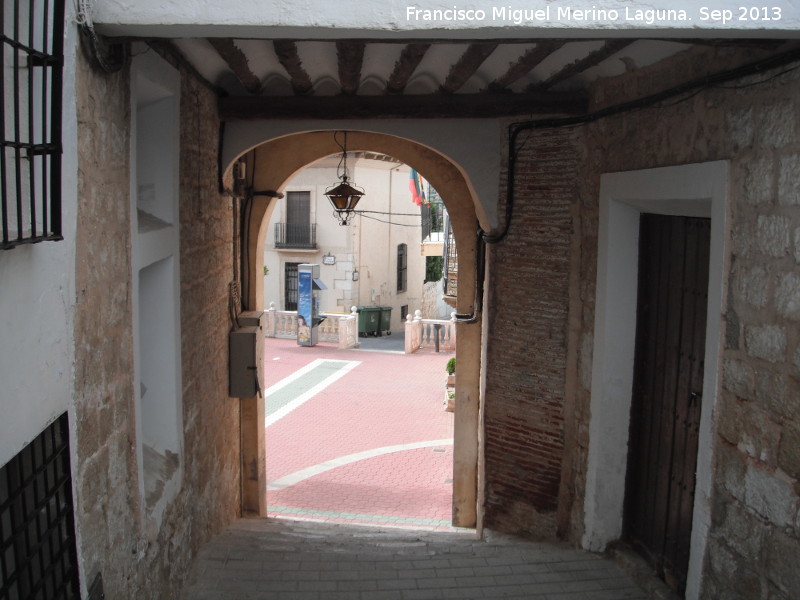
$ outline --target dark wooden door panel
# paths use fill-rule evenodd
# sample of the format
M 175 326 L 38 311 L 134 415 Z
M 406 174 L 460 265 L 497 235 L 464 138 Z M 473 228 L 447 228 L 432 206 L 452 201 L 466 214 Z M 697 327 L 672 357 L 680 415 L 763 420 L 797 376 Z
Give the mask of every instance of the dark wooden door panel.
M 637 329 L 625 513 L 625 536 L 656 568 L 668 583 L 681 592 L 684 587 L 688 565 L 703 374 L 710 232 L 710 220 L 645 214 L 641 218 Z

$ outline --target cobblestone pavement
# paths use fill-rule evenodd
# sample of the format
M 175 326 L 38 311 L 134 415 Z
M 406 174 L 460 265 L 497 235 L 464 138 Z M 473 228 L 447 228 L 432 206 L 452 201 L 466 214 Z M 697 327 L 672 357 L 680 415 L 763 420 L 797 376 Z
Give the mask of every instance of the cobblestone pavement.
M 268 515 L 329 521 L 449 529 L 451 519 L 453 451 L 453 415 L 443 410 L 445 366 L 452 353 L 421 352 L 413 355 L 379 351 L 382 340 L 370 340 L 370 351 L 342 350 L 324 343 L 313 347 L 299 347 L 294 340 L 267 339 L 265 355 L 266 369 Z
M 644 600 L 647 596 L 610 560 L 558 544 L 537 543 L 494 534 L 483 541 L 468 533 L 414 530 L 265 519 L 241 519 L 201 550 L 180 600 L 392 600 L 515 598 L 533 600 Z

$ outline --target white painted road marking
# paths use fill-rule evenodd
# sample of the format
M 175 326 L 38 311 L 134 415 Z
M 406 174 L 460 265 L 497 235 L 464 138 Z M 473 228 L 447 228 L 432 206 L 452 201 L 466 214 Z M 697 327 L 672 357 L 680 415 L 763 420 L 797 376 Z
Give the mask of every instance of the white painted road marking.
M 268 484 L 267 491 L 274 491 L 281 490 L 301 482 L 307 479 L 335 468 L 363 460 L 390 453 L 436 446 L 453 445 L 453 438 L 426 441 L 382 447 L 343 456 L 320 463 L 295 472 L 280 478 Z
M 290 384 L 305 376 L 310 376 L 311 372 L 328 363 L 334 363 L 338 365 L 342 365 L 339 369 L 287 403 L 277 410 L 270 414 L 267 409 L 266 426 L 268 427 L 306 402 L 351 371 L 355 367 L 361 364 L 361 361 L 348 361 L 324 359 L 317 359 L 267 389 L 263 394 L 268 404 L 270 395 L 274 395 Z

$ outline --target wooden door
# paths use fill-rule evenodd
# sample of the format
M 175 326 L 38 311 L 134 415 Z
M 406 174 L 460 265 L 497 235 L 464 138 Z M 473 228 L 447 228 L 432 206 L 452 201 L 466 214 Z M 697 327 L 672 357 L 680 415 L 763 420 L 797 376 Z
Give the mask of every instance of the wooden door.
M 710 235 L 710 219 L 643 214 L 641 218 L 637 329 L 624 524 L 625 538 L 647 558 L 664 580 L 679 593 L 684 591 L 689 557 L 703 376 Z

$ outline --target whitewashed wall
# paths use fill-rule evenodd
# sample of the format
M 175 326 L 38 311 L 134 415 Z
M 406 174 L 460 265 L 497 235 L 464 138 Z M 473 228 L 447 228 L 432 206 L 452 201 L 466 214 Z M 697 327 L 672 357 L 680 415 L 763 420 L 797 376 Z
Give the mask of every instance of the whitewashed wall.
M 6 417 L 0 420 L 0 465 L 5 464 L 51 422 L 71 407 L 73 348 L 72 324 L 74 315 L 75 239 L 77 203 L 77 167 L 74 149 L 77 143 L 77 131 L 75 101 L 75 61 L 67 59 L 65 63 L 63 97 L 64 104 L 63 145 L 66 150 L 63 155 L 62 206 L 62 230 L 64 241 L 24 245 L 11 250 L 0 251 L 0 398 L 0 413 Z M 65 55 L 69 57 L 76 52 L 75 28 L 66 26 Z M 72 2 L 67 2 L 67 23 L 72 21 Z
M 94 19 L 107 33 L 158 34 L 158 29 L 168 27 L 174 37 L 177 27 L 186 35 L 267 36 L 294 28 L 317 28 L 302 34 L 304 38 L 348 36 L 367 31 L 372 35 L 402 37 L 410 30 L 432 37 L 508 36 L 553 34 L 579 36 L 588 29 L 603 29 L 607 34 L 646 29 L 656 31 L 660 34 L 675 33 L 696 36 L 703 30 L 732 30 L 756 34 L 761 30 L 800 30 L 800 10 L 792 0 L 782 0 L 750 5 L 733 0 L 699 3 L 688 0 L 654 3 L 641 0 L 567 0 L 536 4 L 539 13 L 514 13 L 531 7 L 531 3 L 497 2 L 490 0 L 475 0 L 464 2 L 441 0 L 376 2 L 372 0 L 356 0 L 334 3 L 315 0 L 303 4 L 286 0 L 257 0 L 228 3 L 203 0 L 94 0 Z M 741 5 L 780 9 L 766 14 L 742 15 Z M 433 18 L 435 10 L 446 11 L 441 18 Z M 703 11 L 703 4 L 719 12 Z

